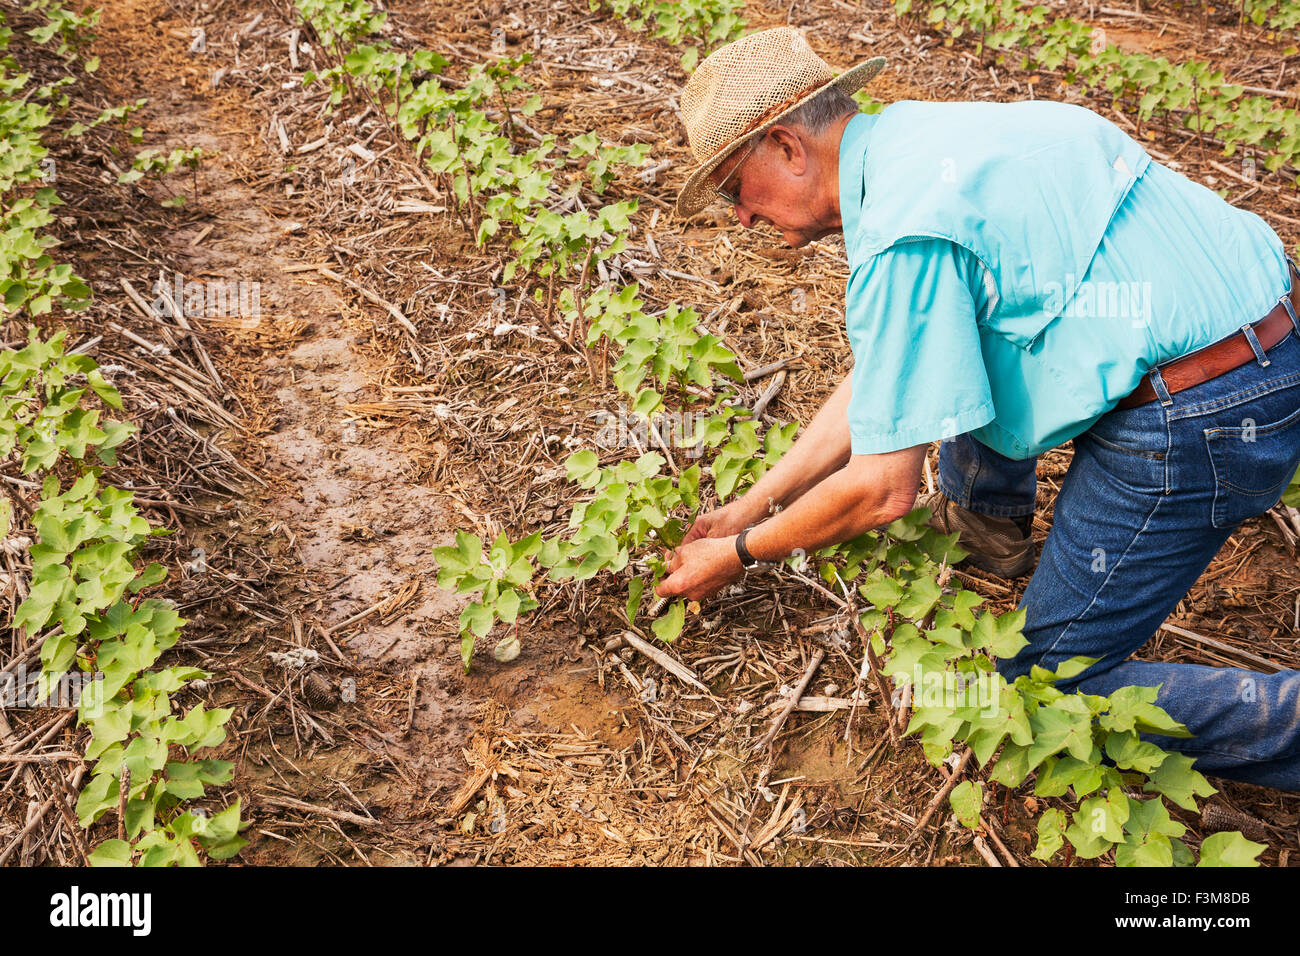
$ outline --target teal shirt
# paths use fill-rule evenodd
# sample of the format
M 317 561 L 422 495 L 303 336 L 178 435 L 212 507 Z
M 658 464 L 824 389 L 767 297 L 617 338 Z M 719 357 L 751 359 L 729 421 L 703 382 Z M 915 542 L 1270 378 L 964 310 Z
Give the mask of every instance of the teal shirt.
M 856 115 L 845 130 L 839 157 L 841 214 L 851 270 L 846 296 L 846 328 L 855 358 L 849 420 L 853 454 L 884 453 L 967 432 L 1011 459 L 1029 458 L 1077 436 L 1136 387 L 1149 368 L 1216 341 L 1265 314 L 1290 289 L 1283 244 L 1263 219 L 1227 204 L 1211 191 L 1134 152 L 1122 153 L 1091 182 L 1087 165 L 1054 181 L 1050 157 L 1029 165 L 1045 136 L 1043 115 L 1069 129 L 1080 108 L 1040 102 L 1035 110 L 1006 110 L 1010 104 L 894 104 L 878 116 Z M 963 141 L 928 165 L 914 156 L 887 167 L 888 201 L 872 205 L 872 171 L 863 164 L 871 149 L 889 150 L 901 127 L 896 123 L 878 143 L 872 136 L 893 110 L 923 107 Z M 871 217 L 882 205 L 903 219 L 928 202 L 934 207 L 907 223 L 921 234 L 899 236 Z M 1029 159 L 1009 176 L 990 175 L 998 148 Z M 1002 124 L 983 168 L 979 132 L 993 115 Z M 1115 128 L 1104 149 L 1141 149 Z M 949 191 L 963 190 L 962 176 L 971 178 L 959 200 L 936 192 L 940 180 Z M 1083 151 L 1065 142 L 1061 153 L 1073 159 Z M 1018 134 L 1025 140 L 1018 152 L 1008 141 Z M 934 149 L 922 139 L 916 150 Z

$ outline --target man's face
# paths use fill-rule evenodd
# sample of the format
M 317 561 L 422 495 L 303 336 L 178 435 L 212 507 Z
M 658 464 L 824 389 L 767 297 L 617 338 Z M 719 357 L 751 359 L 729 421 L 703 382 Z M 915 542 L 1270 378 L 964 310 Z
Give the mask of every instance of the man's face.
M 771 225 L 791 247 L 799 247 L 837 231 L 814 216 L 815 180 L 817 173 L 799 136 L 791 128 L 776 126 L 761 138 L 751 153 L 746 146 L 739 149 L 713 172 L 710 180 L 741 200 L 733 207 L 743 227 L 752 228 L 763 222 Z

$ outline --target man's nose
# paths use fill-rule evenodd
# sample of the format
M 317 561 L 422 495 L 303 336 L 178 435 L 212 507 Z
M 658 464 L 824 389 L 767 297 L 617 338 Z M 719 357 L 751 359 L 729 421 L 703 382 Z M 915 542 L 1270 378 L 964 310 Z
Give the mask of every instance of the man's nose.
M 738 203 L 734 206 L 734 210 L 738 219 L 744 228 L 748 229 L 752 228 L 753 218 L 753 214 L 742 205 Z

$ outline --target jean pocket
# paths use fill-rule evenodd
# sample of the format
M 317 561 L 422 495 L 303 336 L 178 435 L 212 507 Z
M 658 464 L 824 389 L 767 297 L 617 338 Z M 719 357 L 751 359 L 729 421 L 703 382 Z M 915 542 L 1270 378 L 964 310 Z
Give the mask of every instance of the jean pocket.
M 1157 402 L 1125 410 L 1115 409 L 1100 417 L 1084 435 L 1102 448 L 1116 453 L 1159 462 L 1165 461 L 1169 452 L 1170 432 L 1162 408 Z
M 1076 454 L 1082 453 L 1095 461 L 1112 480 L 1131 492 L 1144 495 L 1163 495 L 1168 491 L 1170 434 L 1160 406 L 1156 404 L 1151 408 L 1114 411 L 1103 416 L 1086 432 L 1076 439 Z
M 1203 430 L 1215 483 L 1212 523 L 1217 529 L 1234 527 L 1246 519 L 1263 513 L 1277 504 L 1296 469 L 1300 456 L 1300 408 L 1276 422 L 1260 425 L 1245 418 L 1241 427 L 1216 427 Z
M 1124 442 L 1112 440 L 1095 433 L 1089 433 L 1088 437 L 1103 447 L 1115 452 L 1158 461 L 1163 461 L 1166 457 L 1165 447 L 1149 447 L 1146 442 Z

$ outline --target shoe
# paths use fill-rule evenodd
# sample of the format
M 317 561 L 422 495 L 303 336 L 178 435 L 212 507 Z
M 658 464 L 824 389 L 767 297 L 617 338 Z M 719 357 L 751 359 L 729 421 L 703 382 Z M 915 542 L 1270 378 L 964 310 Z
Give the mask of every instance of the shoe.
M 1030 573 L 1035 565 L 1035 550 L 1030 532 L 1032 515 L 1016 519 L 983 515 L 959 506 L 940 491 L 919 496 L 918 506 L 930 508 L 929 525 L 944 534 L 959 533 L 959 545 L 970 554 L 962 563 L 1009 579 Z

